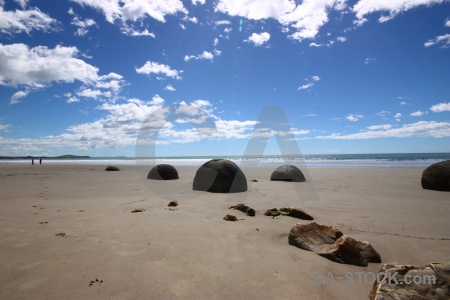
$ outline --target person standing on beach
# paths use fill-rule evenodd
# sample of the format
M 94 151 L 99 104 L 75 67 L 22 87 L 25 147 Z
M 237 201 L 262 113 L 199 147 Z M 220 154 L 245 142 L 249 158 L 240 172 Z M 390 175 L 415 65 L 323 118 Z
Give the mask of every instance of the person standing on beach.
M 41 157 L 39 161 L 40 165 L 42 165 L 42 159 Z
M 32 165 L 34 165 L 34 159 L 32 159 Z

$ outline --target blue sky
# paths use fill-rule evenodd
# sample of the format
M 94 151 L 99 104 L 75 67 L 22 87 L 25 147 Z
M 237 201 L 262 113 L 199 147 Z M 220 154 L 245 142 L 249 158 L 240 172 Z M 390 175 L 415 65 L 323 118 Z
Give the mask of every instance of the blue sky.
M 185 0 L 78 0 L 64 1 L 28 0 L 0 0 L 0 155 L 58 155 L 67 153 L 96 156 L 135 156 L 136 138 L 146 130 L 158 130 L 155 149 L 158 156 L 227 155 L 244 154 L 250 135 L 268 136 L 272 129 L 254 131 L 262 109 L 267 106 L 281 106 L 289 121 L 289 127 L 303 153 L 450 152 L 450 1 L 430 0 L 353 1 L 339 0 L 257 0 Z M 215 129 L 203 135 L 197 134 L 206 119 L 212 120 Z M 265 154 L 279 154 L 278 146 L 272 135 Z

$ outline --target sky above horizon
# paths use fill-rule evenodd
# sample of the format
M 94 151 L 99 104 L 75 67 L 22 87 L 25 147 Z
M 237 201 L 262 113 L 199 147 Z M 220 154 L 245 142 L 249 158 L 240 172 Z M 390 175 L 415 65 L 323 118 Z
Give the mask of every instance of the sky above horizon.
M 270 137 L 264 154 L 280 154 L 280 146 L 274 136 L 296 141 L 302 153 L 384 153 L 407 152 L 450 152 L 450 0 L 356 0 L 277 0 L 65 0 L 57 1 L 35 0 L 0 0 L 0 155 L 52 155 L 71 154 L 97 156 L 136 156 L 137 141 L 153 146 L 158 156 L 239 155 L 245 153 L 250 137 Z M 139 140 L 149 133 L 153 140 Z

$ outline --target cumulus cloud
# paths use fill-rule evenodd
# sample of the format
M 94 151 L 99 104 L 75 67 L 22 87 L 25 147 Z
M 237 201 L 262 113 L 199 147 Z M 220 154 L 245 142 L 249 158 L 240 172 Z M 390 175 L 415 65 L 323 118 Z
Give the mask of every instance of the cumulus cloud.
M 231 21 L 227 20 L 218 20 L 220 21 L 215 21 L 215 24 L 218 25 L 231 25 Z
M 398 104 L 402 106 L 403 106 L 408 104 L 409 103 L 403 101 Z
M 98 80 L 98 69 L 77 58 L 78 51 L 76 47 L 68 47 L 60 46 L 50 49 L 45 46 L 38 46 L 30 49 L 26 44 L 18 44 L 4 45 L 0 44 L 0 85 L 16 87 L 20 85 L 37 86 L 55 81 L 72 82 L 78 80 L 86 83 Z M 18 64 L 22 67 L 17 68 Z
M 421 121 L 414 123 L 410 124 L 406 124 L 401 127 L 397 128 L 393 128 L 378 130 L 372 130 L 356 133 L 344 135 L 338 133 L 334 133 L 328 136 L 317 136 L 316 139 L 325 139 L 348 140 L 366 139 L 379 138 L 395 138 L 418 137 L 432 137 L 437 138 L 450 137 L 450 122 Z
M 293 27 L 293 33 L 288 36 L 294 40 L 313 39 L 318 33 L 320 28 L 328 22 L 328 14 L 330 10 L 342 10 L 346 7 L 344 0 L 305 0 L 297 5 L 294 1 L 286 0 L 275 1 L 271 0 L 261 0 L 257 1 L 247 0 L 220 0 L 216 6 L 215 11 L 226 13 L 231 16 L 239 16 L 254 20 L 261 20 L 271 18 L 277 20 L 283 27 L 285 31 L 289 27 Z
M 180 80 L 181 78 L 180 74 L 184 71 L 180 70 L 173 69 L 169 66 L 164 64 L 160 64 L 156 62 L 148 61 L 140 68 L 135 68 L 136 72 L 140 74 L 148 74 L 146 75 L 154 74 L 161 75 L 172 78 Z
M 426 112 L 418 111 L 414 112 L 409 115 L 416 117 L 419 117 L 424 115 Z
M 168 91 L 176 91 L 176 90 L 172 85 L 168 84 L 164 89 Z
M 260 46 L 269 41 L 270 37 L 270 34 L 266 32 L 264 32 L 259 34 L 255 33 L 251 33 L 253 34 L 246 40 L 245 41 L 249 43 L 253 43 L 256 46 Z
M 201 4 L 202 5 L 206 3 L 206 0 L 192 0 L 192 4 L 196 5 Z
M 444 0 L 392 0 L 388 1 L 370 0 L 360 0 L 354 5 L 352 10 L 356 13 L 356 17 L 360 20 L 365 20 L 365 16 L 372 13 L 379 12 L 386 12 L 387 14 L 383 15 L 379 18 L 379 22 L 385 22 L 392 19 L 400 13 L 410 10 L 419 6 L 429 6 L 435 4 L 442 3 Z
M 388 114 L 390 114 L 390 111 L 383 111 L 385 110 L 381 111 L 375 114 L 375 115 L 383 117 L 387 115 Z
M 103 13 L 108 22 L 113 23 L 117 20 L 124 22 L 130 21 L 134 22 L 144 18 L 149 17 L 161 22 L 166 22 L 165 17 L 168 15 L 173 15 L 178 13 L 187 14 L 187 12 L 181 0 L 71 0 L 83 6 L 91 7 Z
M 400 120 L 402 116 L 402 114 L 400 113 L 396 113 L 394 116 L 394 117 L 396 121 L 400 121 Z
M 38 8 L 34 8 L 27 10 L 4 11 L 2 2 L 0 2 L 0 33 L 9 35 L 16 34 L 24 32 L 30 34 L 33 30 L 37 30 L 47 32 L 58 30 L 59 22 L 48 15 L 42 12 Z
M 211 62 L 214 58 L 214 55 L 210 52 L 204 51 L 200 54 L 195 56 L 196 55 L 185 55 L 184 59 L 185 61 L 196 60 L 211 60 Z
M 441 112 L 450 111 L 450 102 L 446 103 L 441 103 L 434 105 L 430 108 L 431 111 L 436 112 Z
M 358 121 L 363 118 L 364 118 L 364 115 L 358 114 L 347 114 L 349 115 L 345 118 L 349 121 L 354 122 Z

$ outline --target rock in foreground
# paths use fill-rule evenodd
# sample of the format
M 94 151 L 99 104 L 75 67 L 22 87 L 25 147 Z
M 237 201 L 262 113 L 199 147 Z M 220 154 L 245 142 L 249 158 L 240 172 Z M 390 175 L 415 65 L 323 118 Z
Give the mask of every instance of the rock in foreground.
M 249 207 L 242 203 L 229 207 L 229 209 L 235 209 L 241 211 L 245 213 L 249 216 L 255 216 L 255 210 Z
M 421 182 L 422 188 L 425 189 L 441 191 L 450 191 L 450 160 L 446 160 L 448 161 L 443 161 L 432 165 L 425 169 L 422 175 Z
M 205 191 L 216 193 L 234 193 L 247 191 L 247 181 L 245 176 L 241 169 L 233 162 L 225 159 L 214 159 L 205 163 L 198 169 L 194 178 L 193 187 L 194 190 Z
M 379 272 L 382 274 L 379 281 L 375 281 L 372 289 L 369 295 L 370 300 L 412 299 L 419 300 L 434 299 L 445 300 L 450 299 L 450 262 L 431 263 L 423 266 L 409 265 L 402 265 L 395 263 L 388 263 L 383 265 Z
M 306 224 L 298 223 L 291 230 L 289 236 L 289 244 L 305 250 L 314 251 L 319 255 L 336 262 L 361 266 L 367 266 L 369 262 L 373 263 L 377 263 L 381 262 L 381 258 L 377 251 L 367 241 L 361 242 L 347 236 L 343 236 L 342 232 L 333 226 L 318 224 L 314 221 Z
M 273 181 L 279 181 L 298 182 L 302 182 L 306 181 L 305 177 L 301 171 L 296 166 L 290 165 L 283 165 L 279 167 L 272 173 L 270 180 Z
M 179 179 L 179 176 L 177 171 L 173 166 L 166 164 L 160 164 L 152 168 L 148 174 L 147 179 L 162 180 L 170 180 Z

